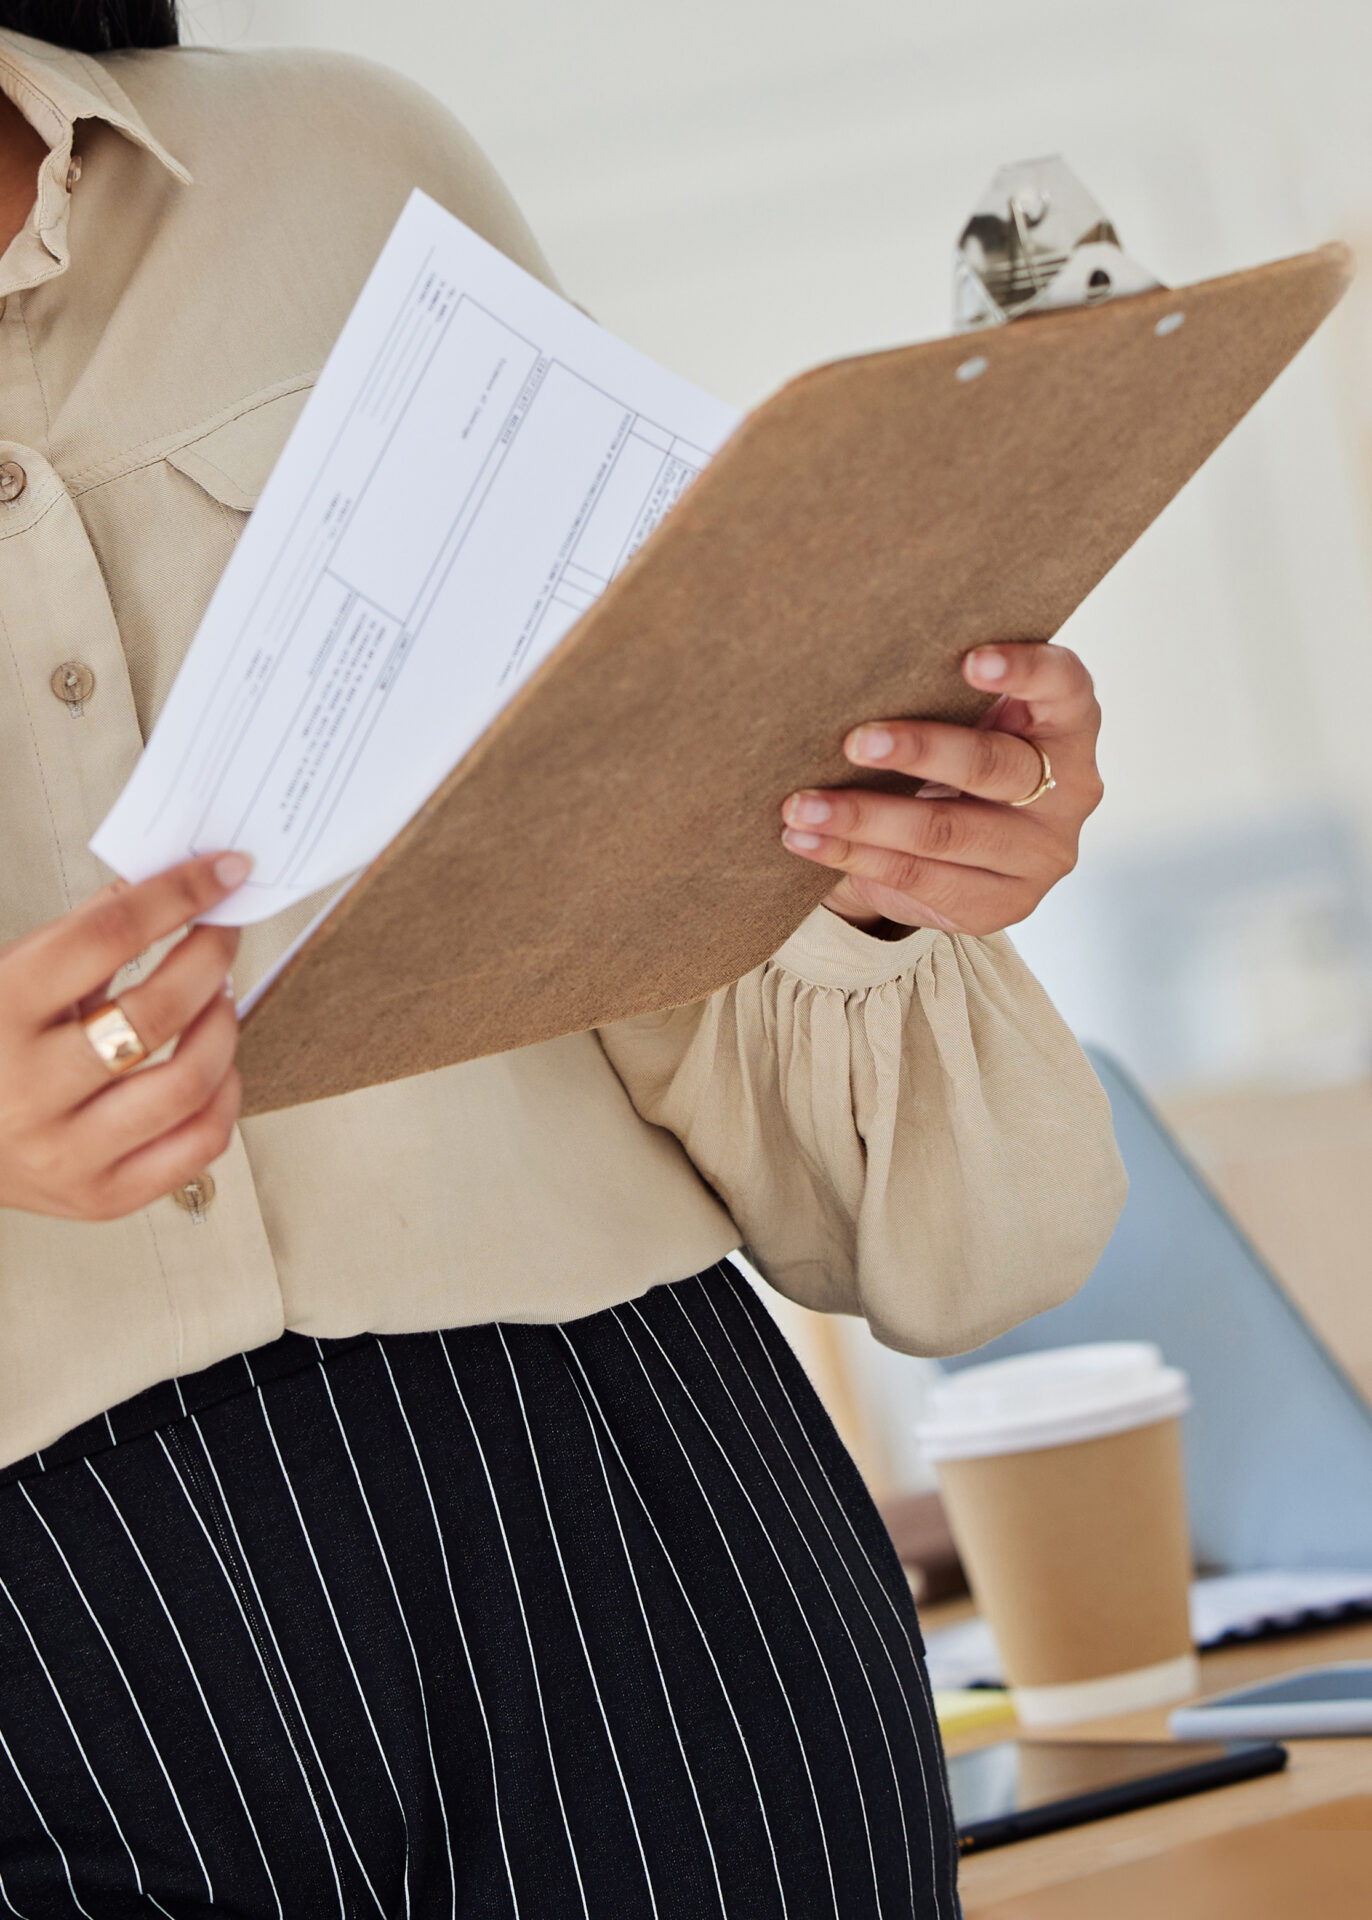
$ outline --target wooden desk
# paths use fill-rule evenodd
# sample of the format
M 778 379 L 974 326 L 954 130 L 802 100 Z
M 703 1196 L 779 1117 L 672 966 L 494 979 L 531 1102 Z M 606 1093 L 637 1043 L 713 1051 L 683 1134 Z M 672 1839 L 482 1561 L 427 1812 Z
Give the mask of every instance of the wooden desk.
M 1153 1855 L 1189 1841 L 1372 1790 L 1372 1739 L 1290 1741 L 1288 1767 L 1281 1773 L 972 1856 L 962 1863 L 961 1887 L 967 1920 L 999 1901 L 1060 1884 L 1105 1867 Z M 1203 1692 L 1210 1693 L 1249 1684 L 1304 1666 L 1348 1660 L 1372 1660 L 1372 1622 L 1215 1651 L 1202 1657 Z M 1036 1738 L 1166 1739 L 1167 1709 L 1158 1709 L 1032 1736 Z M 967 1604 L 921 1609 L 924 1628 L 930 1632 L 968 1614 Z M 992 1729 L 948 1740 L 949 1752 L 967 1751 L 1006 1738 L 1006 1729 Z

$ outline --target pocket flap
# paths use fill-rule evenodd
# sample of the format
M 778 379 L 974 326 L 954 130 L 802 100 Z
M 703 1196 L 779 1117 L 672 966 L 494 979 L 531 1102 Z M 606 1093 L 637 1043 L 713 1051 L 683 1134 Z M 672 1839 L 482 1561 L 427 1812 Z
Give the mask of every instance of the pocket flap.
M 311 391 L 307 386 L 266 400 L 166 454 L 167 461 L 226 507 L 247 513 L 253 509 Z

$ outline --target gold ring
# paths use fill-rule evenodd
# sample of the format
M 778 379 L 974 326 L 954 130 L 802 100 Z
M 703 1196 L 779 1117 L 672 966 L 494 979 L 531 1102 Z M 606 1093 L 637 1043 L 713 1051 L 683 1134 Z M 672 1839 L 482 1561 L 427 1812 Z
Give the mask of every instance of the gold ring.
M 117 1002 L 112 1001 L 81 1018 L 81 1023 L 94 1050 L 110 1073 L 117 1077 L 135 1068 L 148 1058 L 148 1051 Z
M 1026 743 L 1035 749 L 1041 763 L 1041 778 L 1033 790 L 1024 798 L 1008 804 L 1015 808 L 1023 808 L 1034 804 L 1045 794 L 1055 789 L 1056 781 L 1053 775 L 1049 757 L 1043 747 L 1036 741 L 1029 739 Z

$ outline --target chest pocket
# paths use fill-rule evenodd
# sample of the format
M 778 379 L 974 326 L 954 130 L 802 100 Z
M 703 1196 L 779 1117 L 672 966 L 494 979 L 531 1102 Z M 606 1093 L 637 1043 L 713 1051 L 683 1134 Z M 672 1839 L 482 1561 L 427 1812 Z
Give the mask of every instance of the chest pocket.
M 313 381 L 301 377 L 239 400 L 237 405 L 190 425 L 159 448 L 156 459 L 135 458 L 127 468 L 78 491 L 77 502 L 107 585 L 139 729 L 145 740 L 170 691 L 180 664 L 247 522 L 305 404 Z
M 251 513 L 308 397 L 309 388 L 302 388 L 258 403 L 232 419 L 192 439 L 165 456 L 169 465 L 191 480 L 222 505 L 238 512 Z
M 0 876 L 0 942 L 17 936 L 86 897 L 107 875 L 86 849 L 91 834 L 119 794 L 163 703 L 224 568 L 303 407 L 312 383 L 300 378 L 243 400 L 146 456 L 143 448 L 65 480 L 66 490 L 44 508 L 37 483 L 30 489 L 42 510 L 27 523 L 12 508 L 0 549 L 0 817 L 4 822 L 5 858 Z M 64 662 L 81 671 L 88 691 L 74 713 L 53 678 Z

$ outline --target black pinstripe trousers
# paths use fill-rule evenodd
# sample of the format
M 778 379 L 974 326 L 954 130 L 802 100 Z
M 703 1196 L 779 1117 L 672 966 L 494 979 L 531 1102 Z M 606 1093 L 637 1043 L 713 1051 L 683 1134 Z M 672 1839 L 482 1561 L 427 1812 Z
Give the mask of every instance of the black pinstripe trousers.
M 789 1350 L 745 1281 L 726 1265 L 580 1322 L 318 1343 L 296 1336 L 145 1394 L 0 1475 L 0 1915 L 48 1916 L 381 1916 L 475 1920 L 869 1920 L 957 1920 L 955 1845 L 916 1621 L 895 1555 L 857 1475 Z

